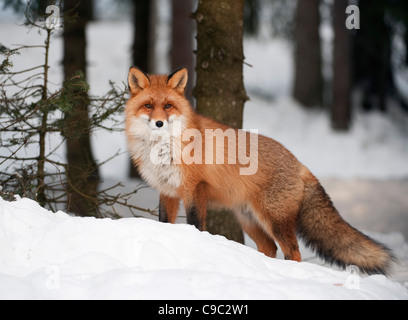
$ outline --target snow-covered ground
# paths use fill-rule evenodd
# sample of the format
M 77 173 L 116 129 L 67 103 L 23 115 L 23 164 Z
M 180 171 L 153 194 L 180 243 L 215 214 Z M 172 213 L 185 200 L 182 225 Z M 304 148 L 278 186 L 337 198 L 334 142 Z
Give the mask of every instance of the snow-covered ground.
M 343 272 L 306 262 L 300 263 L 269 258 L 253 249 L 205 232 L 200 232 L 192 226 L 163 224 L 146 219 L 135 218 L 118 220 L 71 217 L 61 212 L 54 213 L 47 211 L 31 200 L 24 199 L 11 203 L 0 200 L 0 299 L 183 299 L 187 300 L 194 299 L 340 299 L 408 299 L 408 288 L 383 276 L 360 277 L 355 269 Z
M 360 204 L 350 210 L 359 224 L 364 230 L 382 232 L 370 235 L 388 245 L 397 254 L 400 264 L 394 267 L 391 276 L 397 283 L 382 276 L 358 277 L 353 270 L 347 272 L 337 271 L 324 265 L 302 247 L 302 253 L 307 262 L 297 263 L 267 258 L 254 250 L 250 240 L 243 246 L 206 233 L 201 233 L 186 225 L 165 225 L 145 219 L 125 219 L 118 221 L 74 218 L 62 213 L 49 213 L 30 200 L 24 199 L 9 204 L 0 199 L 0 298 L 91 298 L 228 299 L 316 298 L 323 299 L 408 299 L 408 246 L 403 235 L 392 228 L 372 228 L 372 220 L 383 226 L 396 225 L 408 225 L 408 207 L 405 194 L 408 174 L 408 140 L 405 132 L 397 127 L 388 115 L 373 113 L 366 115 L 356 110 L 352 130 L 348 133 L 336 133 L 331 130 L 327 114 L 323 111 L 306 112 L 290 97 L 293 74 L 291 46 L 284 40 L 262 41 L 248 38 L 245 42 L 246 60 L 253 68 L 245 66 L 245 83 L 251 99 L 245 107 L 245 129 L 255 129 L 282 142 L 321 179 L 336 203 L 336 197 L 347 212 L 348 204 L 358 199 Z M 129 22 L 104 22 L 91 24 L 88 30 L 89 44 L 89 80 L 93 94 L 101 94 L 107 89 L 109 79 L 119 83 L 125 81 L 130 63 L 130 53 L 132 29 Z M 124 134 L 97 132 L 93 138 L 96 157 L 102 162 L 119 150 L 126 151 Z M 37 44 L 43 41 L 34 30 L 29 33 L 21 26 L 0 23 L 0 42 L 9 47 L 18 44 Z M 107 182 L 133 184 L 138 182 L 127 180 L 128 158 L 123 154 L 102 167 L 102 173 Z M 56 36 L 51 54 L 51 80 L 57 87 L 61 82 L 62 40 Z M 140 206 L 153 208 L 157 206 L 158 195 L 154 190 L 143 189 L 133 199 Z M 19 70 L 42 60 L 42 51 L 29 51 L 14 60 Z M 398 205 L 398 214 L 388 215 L 390 207 L 382 200 L 392 182 L 398 180 L 402 188 L 393 186 L 387 197 L 389 204 Z M 369 205 L 375 206 L 378 212 L 372 215 Z M 401 123 L 407 123 L 405 118 L 400 117 Z

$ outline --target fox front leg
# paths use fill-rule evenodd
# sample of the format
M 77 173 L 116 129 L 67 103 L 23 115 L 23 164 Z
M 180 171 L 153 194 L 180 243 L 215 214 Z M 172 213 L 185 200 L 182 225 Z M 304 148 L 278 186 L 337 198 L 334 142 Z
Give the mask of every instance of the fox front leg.
M 198 230 L 202 231 L 206 230 L 207 203 L 208 199 L 207 194 L 207 183 L 200 183 L 194 190 L 193 194 L 186 198 L 184 201 L 186 209 L 187 219 L 187 223 L 195 226 Z
M 172 198 L 161 194 L 160 196 L 159 211 L 159 221 L 161 222 L 174 224 L 176 220 L 178 212 L 180 199 L 176 198 Z

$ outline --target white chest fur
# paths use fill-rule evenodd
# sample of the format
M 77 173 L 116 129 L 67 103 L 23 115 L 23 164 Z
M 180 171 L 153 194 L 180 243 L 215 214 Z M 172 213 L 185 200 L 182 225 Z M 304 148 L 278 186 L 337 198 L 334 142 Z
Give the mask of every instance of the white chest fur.
M 130 135 L 128 142 L 128 146 L 132 157 L 139 165 L 139 170 L 142 177 L 148 184 L 167 196 L 173 197 L 177 197 L 177 190 L 181 184 L 182 177 L 179 165 L 175 163 L 174 158 L 175 142 L 177 139 L 166 132 L 153 132 L 147 128 L 144 120 L 134 121 L 134 123 L 129 130 Z
M 176 165 L 170 155 L 170 145 L 159 142 L 147 142 L 138 140 L 138 142 L 132 145 L 131 151 L 134 159 L 138 159 L 140 173 L 143 178 L 148 184 L 167 196 L 177 197 L 177 190 L 181 184 L 181 171 L 178 165 Z

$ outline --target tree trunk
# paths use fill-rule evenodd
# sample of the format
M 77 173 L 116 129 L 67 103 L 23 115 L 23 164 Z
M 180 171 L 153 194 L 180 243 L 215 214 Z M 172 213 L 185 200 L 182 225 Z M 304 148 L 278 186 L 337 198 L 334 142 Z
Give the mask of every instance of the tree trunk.
M 245 90 L 243 80 L 243 63 L 244 59 L 243 48 L 243 26 L 244 0 L 199 0 L 198 8 L 194 15 L 197 25 L 197 61 L 196 65 L 197 83 L 193 93 L 196 99 L 197 111 L 202 114 L 235 128 L 242 128 L 244 103 L 248 99 Z M 223 235 L 230 239 L 243 243 L 243 233 L 233 214 L 224 211 L 216 212 L 208 210 L 207 228 L 210 233 Z M 226 190 L 234 186 L 225 185 Z
M 334 69 L 333 88 L 333 101 L 331 115 L 332 127 L 337 130 L 348 130 L 350 125 L 351 117 L 351 83 L 352 79 L 351 74 L 351 38 L 350 31 L 346 28 L 345 23 L 347 16 L 345 11 L 348 4 L 348 0 L 336 0 L 334 3 L 334 30 L 335 34 L 334 45 L 334 60 L 333 65 Z
M 259 27 L 260 13 L 260 9 L 261 5 L 259 0 L 245 0 L 244 13 L 245 25 L 245 29 L 244 31 L 249 35 L 257 35 Z
M 64 133 L 67 141 L 67 153 L 68 167 L 67 171 L 68 185 L 68 189 L 70 194 L 69 205 L 69 210 L 80 216 L 97 216 L 98 209 L 97 200 L 97 189 L 99 181 L 99 177 L 98 168 L 94 159 L 91 148 L 90 135 L 90 125 L 88 115 L 88 104 L 89 100 L 87 92 L 82 88 L 73 92 L 72 101 L 73 109 L 66 113 Z M 86 76 L 86 24 L 92 17 L 92 1 L 64 0 L 64 10 L 66 14 L 64 17 L 64 61 L 63 59 L 65 81 L 70 79 L 80 71 Z
M 133 0 L 133 6 L 134 14 L 133 18 L 134 28 L 134 32 L 132 54 L 132 60 L 134 65 L 138 67 L 147 72 L 150 72 L 149 67 L 150 63 L 149 60 L 151 44 L 150 37 L 150 20 L 152 4 L 151 5 L 151 0 Z
M 186 96 L 192 103 L 192 92 L 194 85 L 195 73 L 194 66 L 193 39 L 194 23 L 191 17 L 191 14 L 193 10 L 192 1 L 178 0 L 172 0 L 172 46 L 171 59 L 172 71 L 182 67 L 189 69 L 188 70 L 189 81 L 186 90 Z
M 133 65 L 138 67 L 147 72 L 150 72 L 150 61 L 149 57 L 152 56 L 150 53 L 152 47 L 150 33 L 150 25 L 152 6 L 152 0 L 133 0 L 133 8 L 134 12 L 133 19 L 133 23 L 134 27 L 133 34 L 132 61 Z M 142 179 L 135 165 L 130 160 L 129 173 L 130 178 L 137 178 Z
M 299 0 L 297 6 L 296 21 L 295 44 L 295 73 L 294 96 L 302 105 L 309 107 L 322 106 L 323 87 L 321 59 L 321 44 L 319 31 L 320 23 L 320 14 L 319 10 L 320 0 Z
M 375 0 L 360 0 L 358 4 L 360 11 L 361 29 L 357 31 L 353 42 L 353 56 L 354 66 L 353 73 L 355 84 L 362 84 L 363 93 L 363 108 L 367 111 L 378 109 L 385 112 L 387 108 L 386 103 L 386 97 L 388 89 L 392 86 L 391 51 L 393 34 L 390 20 L 391 14 L 389 1 Z

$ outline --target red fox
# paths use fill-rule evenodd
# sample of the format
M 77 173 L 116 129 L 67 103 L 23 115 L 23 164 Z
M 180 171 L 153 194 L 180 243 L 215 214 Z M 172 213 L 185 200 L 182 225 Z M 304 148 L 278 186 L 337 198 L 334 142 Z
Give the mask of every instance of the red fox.
M 294 155 L 278 142 L 264 136 L 233 129 L 196 113 L 184 96 L 188 78 L 186 69 L 180 69 L 169 75 L 149 75 L 136 67 L 131 67 L 128 78 L 130 97 L 126 107 L 126 132 L 130 154 L 145 181 L 160 192 L 159 221 L 174 223 L 178 212 L 180 200 L 184 203 L 188 223 L 194 225 L 200 230 L 206 230 L 206 207 L 215 205 L 229 209 L 234 212 L 243 229 L 255 242 L 259 251 L 270 257 L 276 258 L 277 247 L 275 241 L 279 244 L 286 260 L 301 261 L 297 235 L 321 257 L 330 263 L 343 267 L 354 264 L 367 274 L 381 273 L 386 274 L 394 257 L 387 248 L 366 236 L 345 222 L 334 207 L 329 197 L 315 176 L 296 159 Z M 213 133 L 217 131 L 225 133 L 219 140 Z M 248 173 L 242 170 L 251 168 Z M 225 156 L 222 162 L 219 156 Z M 213 134 L 208 140 L 208 134 Z M 255 149 L 254 155 L 251 148 Z

